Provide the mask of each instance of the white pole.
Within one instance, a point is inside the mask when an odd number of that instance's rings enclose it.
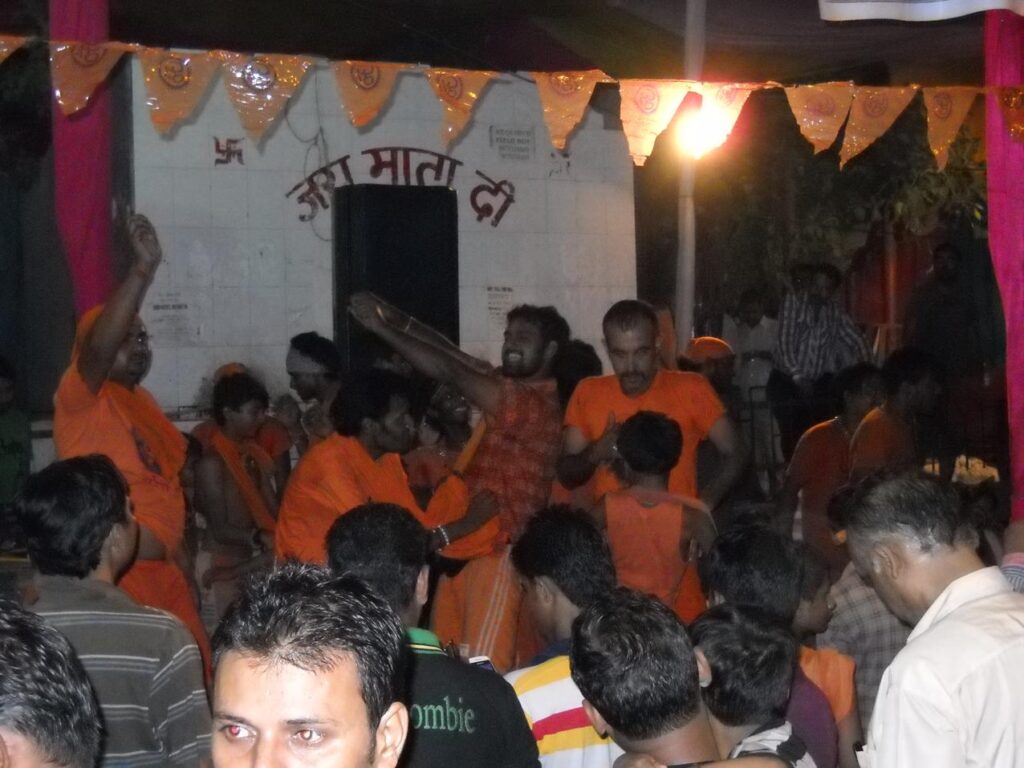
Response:
[[[676,273],[675,310],[676,330],[680,352],[684,351],[693,334],[695,299],[695,226],[694,193],[697,159],[685,155],[682,163],[678,204],[679,234]],[[686,14],[684,40],[684,77],[691,80],[700,80],[703,66],[706,32],[706,0],[686,0]]]

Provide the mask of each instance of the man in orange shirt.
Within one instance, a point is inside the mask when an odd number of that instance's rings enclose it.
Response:
[[[139,603],[171,612],[191,630],[209,667],[209,644],[198,612],[191,560],[182,544],[185,526],[185,503],[179,476],[186,457],[186,439],[165,416],[153,396],[140,385],[150,367],[152,355],[148,335],[138,312],[162,258],[162,251],[151,223],[137,214],[127,221],[135,262],[106,305],[92,308],[80,319],[70,365],[62,377],[54,398],[54,440],[59,459],[96,453],[107,455],[124,475],[141,532],[136,562],[124,573],[118,585]]]
[[[528,520],[548,502],[558,449],[560,411],[551,372],[554,360],[570,337],[569,326],[553,307],[518,306],[508,313],[500,372],[470,356],[436,332],[369,293],[353,296],[349,311],[364,326],[408,360],[421,374],[455,387],[484,414],[463,458],[465,482],[471,490],[491,489],[499,501],[499,527],[486,554],[472,558],[456,576],[441,578],[435,603],[434,628],[442,640],[468,645],[472,655],[488,655],[498,671],[507,672],[514,664],[518,639],[521,595],[509,556],[510,544],[517,540]]]
[[[488,494],[479,494],[470,502],[464,483],[457,477],[450,478],[436,491],[426,512],[420,509],[409,486],[400,454],[407,451],[415,435],[409,409],[411,398],[407,382],[396,374],[381,370],[367,370],[344,378],[341,393],[332,403],[330,416],[336,432],[311,447],[299,462],[287,487],[276,526],[275,552],[279,561],[290,558],[317,564],[326,563],[326,537],[336,518],[366,503],[392,503],[407,509],[427,528],[432,528],[432,542],[434,550],[476,532],[493,518],[495,504]]]
[[[884,365],[882,373],[885,382],[886,400],[882,406],[874,408],[866,415],[854,434],[851,445],[851,478],[857,480],[877,470],[902,471],[921,468],[925,457],[915,438],[918,418],[934,411],[942,391],[935,363],[928,354],[913,348],[905,348],[893,352]]]
[[[696,470],[697,447],[702,440],[710,439],[723,457],[722,472],[699,492],[699,498],[713,510],[741,475],[747,459],[747,450],[714,390],[704,377],[695,373],[659,369],[659,340],[657,316],[649,305],[635,300],[623,300],[613,305],[606,314],[603,323],[605,343],[615,375],[585,379],[575,390],[565,414],[561,457],[557,466],[559,480],[571,490],[594,478],[595,501],[621,486],[608,467],[614,458],[618,427],[626,418],[641,410],[660,412],[677,421],[683,433],[683,453],[670,475],[668,490],[676,495],[698,497]]]
[[[861,363],[840,371],[835,380],[835,386],[842,410],[838,416],[814,426],[805,433],[797,444],[787,471],[778,509],[780,529],[783,533],[797,535],[819,552],[828,562],[831,582],[837,580],[849,559],[845,548],[834,543],[827,516],[829,502],[835,492],[848,481],[850,473],[850,444],[852,436],[867,413],[880,404],[883,398],[883,384],[880,369],[868,363]],[[794,530],[797,510],[800,514],[799,530]]]

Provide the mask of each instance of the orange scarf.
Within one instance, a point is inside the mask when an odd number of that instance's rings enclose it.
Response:
[[[273,472],[273,460],[257,445],[250,440],[241,445],[227,438],[220,428],[216,428],[210,438],[210,446],[222,459],[252,517],[254,523],[263,531],[273,534],[276,526],[276,521],[267,506],[262,493],[245,466],[246,460],[251,459],[255,461],[261,473],[266,476]]]

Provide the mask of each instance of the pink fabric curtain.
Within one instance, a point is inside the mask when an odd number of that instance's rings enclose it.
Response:
[[[987,96],[987,165],[990,249],[1003,303],[1007,328],[1007,380],[1009,421],[1011,436],[1011,480],[1014,491],[1012,511],[1014,519],[1024,521],[1024,177],[1020,174],[1024,166],[1024,144],[1011,139],[996,94],[990,92]],[[985,33],[986,83],[990,85],[1019,85],[1024,83],[1024,18],[1006,11],[991,11],[986,14]]]
[[[112,263],[110,246],[111,194],[111,100],[108,86],[104,84],[98,87],[87,107],[70,117],[64,116],[57,104],[53,104],[53,138],[55,169],[55,203],[58,226],[66,252],[74,291],[75,306],[79,315],[106,299],[112,285]],[[103,42],[108,39],[108,0],[49,0],[50,36],[55,41]]]

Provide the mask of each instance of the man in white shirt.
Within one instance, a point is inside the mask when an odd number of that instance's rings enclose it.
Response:
[[[969,528],[960,513],[958,496],[948,483],[926,474],[911,473],[883,478],[860,488],[848,509],[848,543],[854,565],[895,615],[914,627],[907,644],[884,673],[876,702],[867,745],[868,763],[876,768],[950,768],[957,767],[1024,768],[1024,596],[1015,593],[997,567],[986,568],[976,554],[977,534]]]

